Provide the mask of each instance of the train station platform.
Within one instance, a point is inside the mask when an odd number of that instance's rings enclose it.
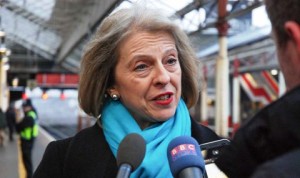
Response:
[[[3,147],[0,147],[0,178],[25,178],[25,170],[22,163],[21,152],[20,148],[19,147],[19,140],[17,135],[15,135],[15,137],[14,141],[6,141]],[[40,133],[37,138],[34,145],[32,157],[33,161],[33,166],[34,170],[35,170],[40,162],[45,150],[45,149],[49,142],[55,140],[52,136],[47,133],[43,128],[40,128]]]
[[[11,142],[6,142],[3,147],[2,145],[0,148],[0,177],[3,178],[19,178],[19,172],[18,165],[19,153],[17,143],[18,145],[17,139],[15,139],[15,140]]]

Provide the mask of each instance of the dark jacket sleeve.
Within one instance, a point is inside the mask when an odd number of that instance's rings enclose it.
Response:
[[[300,87],[287,93],[276,101],[267,106],[261,110],[252,118],[242,125],[235,134],[233,139],[231,140],[231,144],[221,151],[220,156],[215,163],[229,178],[239,178],[241,177],[246,178],[252,175],[258,167],[271,160],[273,160],[286,153],[300,147],[300,138],[299,121],[300,112],[299,108],[300,102]]]
[[[193,119],[191,119],[192,122],[191,126],[192,131],[192,135],[197,141],[200,144],[213,141],[220,139],[220,137],[212,130],[206,126],[203,125],[198,123]]]
[[[268,132],[268,123],[265,118],[267,118],[266,114],[269,112],[261,111],[247,123],[239,128],[235,134],[233,139],[231,140],[231,144],[227,146],[220,152],[220,156],[215,162],[218,167],[230,178],[246,178],[250,177],[259,164],[271,156],[272,152],[272,142],[270,143],[269,139],[270,134]]]
[[[296,150],[292,151],[281,156],[275,159],[269,161],[262,165],[257,168],[251,178],[264,178],[268,177],[277,178],[285,178],[300,177],[300,148]]]
[[[38,167],[34,173],[33,177],[36,178],[58,178],[63,177],[63,171],[65,155],[71,140],[71,138],[67,139],[50,142],[46,149],[43,157]]]

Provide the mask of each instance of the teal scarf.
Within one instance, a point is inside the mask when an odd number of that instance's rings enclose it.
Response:
[[[131,178],[147,178],[151,177],[162,178],[167,178],[172,177],[167,158],[167,147],[170,141],[176,137],[184,135],[191,136],[191,122],[189,112],[183,100],[181,99],[178,105],[175,115],[166,121],[161,123],[157,123],[143,130],[142,130],[128,111],[120,101],[110,101],[106,103],[103,109],[102,116],[101,115],[103,127],[105,137],[113,153],[116,157],[119,144],[125,136],[131,133],[138,133],[145,139],[146,143],[146,153],[143,161],[139,167],[131,174]]]

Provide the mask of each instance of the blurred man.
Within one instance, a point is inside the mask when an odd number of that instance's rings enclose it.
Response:
[[[5,130],[7,126],[5,115],[1,107],[0,109],[0,146],[4,146],[5,139],[6,137]]]
[[[14,105],[12,102],[9,106],[9,107],[5,114],[6,114],[7,125],[9,130],[9,140],[12,141],[14,140],[14,133],[16,125],[16,117]]]
[[[222,152],[220,157],[216,162],[217,166],[231,178],[240,177],[251,177],[255,178],[262,177],[300,177],[300,0],[265,0],[266,8],[268,14],[272,25],[272,35],[276,45],[279,64],[285,79],[287,90],[286,94],[273,103],[263,109],[238,130],[233,139],[231,145]]]
[[[37,115],[33,108],[32,104],[30,99],[28,99],[23,102],[22,106],[24,113],[24,117],[16,126],[17,130],[20,135],[21,147],[23,162],[27,174],[27,178],[31,178],[33,173],[32,158],[32,149],[34,144],[35,138],[36,138],[38,134]]]

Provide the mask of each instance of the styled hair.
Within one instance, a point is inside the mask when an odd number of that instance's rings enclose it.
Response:
[[[158,32],[162,31],[171,34],[174,38],[176,47],[178,51],[180,65],[182,72],[182,97],[189,108],[196,104],[199,93],[197,66],[197,59],[187,35],[165,15],[159,14],[158,10],[152,10],[135,4],[131,8],[118,10],[104,19],[98,28],[94,36],[87,46],[83,55],[81,63],[79,90],[79,94],[78,99],[81,107],[86,113],[95,117],[98,117],[107,99],[107,89],[114,84],[114,71],[118,61],[119,55],[120,44],[130,35],[137,32]]]
[[[298,0],[265,0],[266,10],[273,28],[274,33],[275,32],[276,36],[279,46],[285,46],[285,45],[289,38],[289,36],[285,30],[284,29],[284,24],[288,21],[294,21],[300,24],[300,1]]]

